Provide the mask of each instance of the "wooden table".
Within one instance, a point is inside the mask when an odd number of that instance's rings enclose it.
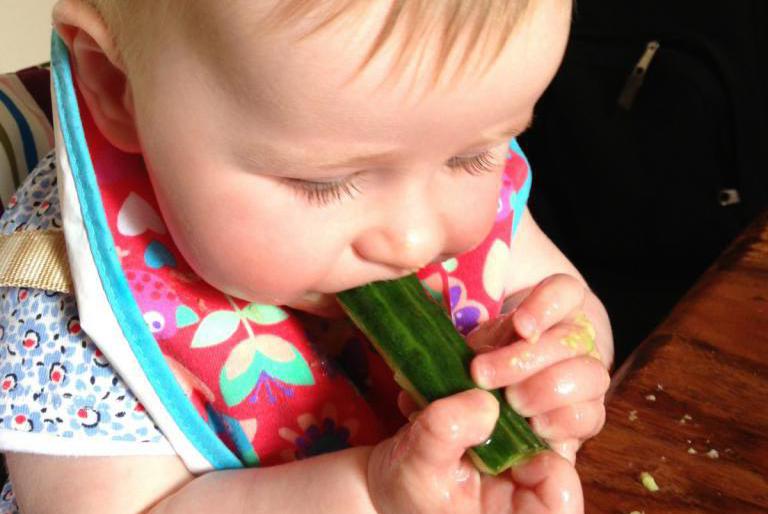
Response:
[[[600,435],[586,443],[579,453],[577,467],[583,480],[587,514],[628,514],[634,511],[652,514],[701,513],[736,514],[768,514],[768,212],[764,213],[736,240],[680,302],[668,317],[615,373],[607,402],[607,423]],[[657,492],[649,492],[639,480],[639,473],[649,471],[660,488]]]

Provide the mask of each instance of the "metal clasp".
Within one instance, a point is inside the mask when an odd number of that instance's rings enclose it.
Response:
[[[722,189],[719,191],[718,198],[719,204],[723,207],[741,203],[740,192],[736,189]]]
[[[648,42],[645,50],[633,69],[626,81],[617,101],[619,106],[626,110],[631,109],[642,84],[648,69],[660,45],[659,41],[653,40]]]

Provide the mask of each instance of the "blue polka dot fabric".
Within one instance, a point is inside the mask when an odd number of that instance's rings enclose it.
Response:
[[[80,326],[75,296],[38,290],[0,287],[0,450],[50,454],[93,455],[173,454],[169,444],[138,401]],[[61,227],[61,216],[58,199],[55,159],[52,152],[44,158],[9,202],[0,220],[0,234],[10,234],[19,230],[55,229]],[[9,483],[0,491],[0,514],[16,511],[14,496]],[[67,438],[67,445],[61,445],[61,438]]]
[[[12,488],[10,482],[6,482],[0,491],[0,514],[18,514],[19,510],[17,504],[15,500],[15,496]]]
[[[161,436],[139,403],[126,387],[100,352],[80,329],[75,301],[73,296],[34,290],[8,288],[0,290],[0,392],[0,431],[40,432],[65,437],[85,437],[108,438],[114,441],[151,442],[160,440]],[[0,449],[4,436],[0,433]]]

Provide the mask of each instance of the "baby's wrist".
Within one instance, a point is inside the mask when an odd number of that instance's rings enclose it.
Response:
[[[388,495],[381,489],[386,489],[381,485],[385,482],[382,475],[387,462],[391,462],[394,449],[393,445],[394,439],[398,436],[393,436],[383,441],[371,448],[368,457],[366,468],[366,482],[371,511],[372,514],[386,514],[390,509],[387,508],[386,499]]]
[[[355,487],[353,491],[349,491],[354,495],[353,499],[348,497],[344,499],[344,505],[339,505],[337,512],[345,511],[349,513],[349,506],[353,505],[357,506],[355,512],[361,514],[380,514],[379,510],[375,506],[370,486],[371,464],[371,456],[374,450],[373,446],[362,446],[345,450],[355,455],[353,457],[356,464],[355,467],[359,472],[359,480],[355,481],[363,486],[361,487]]]

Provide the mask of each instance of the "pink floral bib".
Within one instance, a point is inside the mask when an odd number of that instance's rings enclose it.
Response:
[[[395,405],[399,389],[392,379],[392,373],[370,344],[347,320],[326,320],[277,306],[253,304],[224,294],[202,281],[190,268],[174,244],[162,219],[142,158],[122,153],[110,145],[96,128],[70,78],[60,70],[57,76],[58,132],[79,201],[84,227],[96,263],[115,262],[113,272],[100,271],[104,292],[130,345],[132,340],[123,318],[137,312],[143,320],[132,331],[147,332],[158,352],[131,347],[161,402],[167,405],[174,423],[184,427],[195,414],[204,422],[193,429],[210,431],[237,460],[211,461],[214,468],[234,465],[270,465],[354,446],[374,444],[396,431],[405,421]],[[477,248],[448,261],[420,269],[419,276],[426,288],[448,309],[456,327],[465,334],[479,323],[499,314],[505,291],[503,282],[513,230],[523,210],[530,186],[529,167],[515,141],[510,145],[496,219],[491,231]],[[118,344],[94,338],[130,385],[134,370],[121,369]],[[152,375],[169,368],[176,383],[152,382]],[[178,394],[171,403],[163,396],[180,387],[187,405],[181,405]],[[145,404],[164,432],[169,423]],[[78,283],[77,257],[72,258],[73,277]],[[91,301],[85,293],[78,294],[78,303]],[[119,285],[124,284],[129,295],[120,293]],[[137,388],[147,387],[137,378]],[[83,136],[77,148],[77,133]]]

